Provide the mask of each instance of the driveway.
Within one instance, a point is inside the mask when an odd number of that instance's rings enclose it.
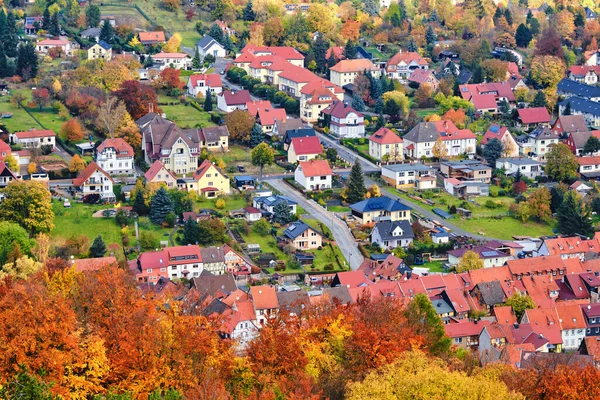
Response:
[[[327,135],[317,132],[317,136],[318,136],[320,140],[326,143],[331,147],[335,148],[339,156],[350,163],[354,164],[355,160],[358,159],[360,163],[365,174],[373,172],[380,172],[381,168],[375,164],[342,145],[336,140]]]
[[[352,270],[356,270],[365,259],[360,252],[354,238],[346,224],[331,212],[327,211],[312,200],[308,200],[299,193],[290,187],[281,180],[269,180],[269,184],[275,189],[297,202],[308,214],[322,223],[331,230],[334,238],[343,255],[349,262]]]

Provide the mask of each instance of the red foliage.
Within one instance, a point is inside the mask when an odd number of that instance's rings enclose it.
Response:
[[[522,194],[527,190],[527,186],[525,182],[523,181],[517,181],[519,182],[515,182],[512,187],[512,193],[517,196]]]
[[[158,113],[162,111],[158,106],[158,97],[154,89],[137,81],[132,80],[123,82],[120,90],[115,91],[113,94],[118,98],[123,101],[129,113],[134,120],[140,118],[148,113],[150,109],[150,104],[153,104],[153,111]]]
[[[40,109],[41,110],[43,106],[44,106],[50,102],[50,94],[47,88],[40,88],[32,91],[32,102],[37,105]]]
[[[166,68],[160,72],[160,78],[163,86],[169,90],[178,89],[183,89],[184,85],[180,78],[180,70],[172,68]]]
[[[195,12],[193,8],[190,8],[186,13],[186,19],[187,21],[191,21],[195,15]]]

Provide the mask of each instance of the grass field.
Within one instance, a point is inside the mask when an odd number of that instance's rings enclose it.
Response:
[[[231,195],[229,196],[224,196],[220,197],[225,201],[225,208],[221,210],[217,210],[216,205],[216,199],[211,199],[201,198],[194,207],[196,212],[200,209],[211,209],[216,210],[221,212],[225,212],[234,210],[238,210],[242,208],[246,207],[246,201],[243,196],[239,195]]]
[[[245,167],[246,171],[243,175],[257,175],[259,172],[259,167],[252,165],[251,160],[251,153],[248,148],[237,144],[230,145],[228,152],[218,156],[227,164],[227,169],[231,167],[235,168],[236,166],[240,165]],[[285,170],[275,164],[263,167],[263,174],[273,174],[286,172]]]
[[[202,127],[209,127],[217,125],[210,120],[210,114],[207,112],[202,112],[198,110],[190,105],[178,104],[174,105],[160,105],[162,112],[166,114],[166,117],[176,123],[179,127],[183,128],[194,127],[199,124]],[[165,96],[161,96],[158,102],[170,102],[174,101],[173,99]]]

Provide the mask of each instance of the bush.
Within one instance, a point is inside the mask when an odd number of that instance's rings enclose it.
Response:
[[[454,205],[453,205],[449,207],[449,210],[450,214],[456,214],[457,212],[457,207]]]
[[[262,218],[260,220],[255,223],[252,227],[252,231],[257,234],[263,236],[270,234],[271,230],[271,225],[266,219]]]
[[[500,197],[507,196],[507,191],[502,189],[500,190],[498,190],[498,196]]]
[[[490,209],[494,209],[498,208],[499,205],[495,202],[492,200],[487,200],[484,205],[485,207]]]
[[[127,212],[123,209],[119,209],[116,214],[115,217],[116,224],[119,226],[124,226],[128,225],[129,221],[129,217]]]
[[[176,216],[174,212],[169,212],[165,217],[164,221],[167,226],[167,227],[172,228],[175,226],[176,218]]]
[[[323,269],[327,271],[335,270],[334,269],[334,268],[333,264],[329,263],[325,265]]]
[[[220,198],[218,199],[217,199],[215,203],[215,207],[220,210],[224,209],[226,207],[226,203],[224,199]]]
[[[151,231],[140,231],[140,248],[147,250],[152,250],[158,248],[160,243],[158,233]]]

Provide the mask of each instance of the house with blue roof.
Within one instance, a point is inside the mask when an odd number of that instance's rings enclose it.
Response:
[[[582,115],[589,126],[598,127],[600,126],[600,103],[576,96],[573,96],[559,103],[559,114],[564,115],[567,105],[570,104],[571,111],[571,115]]]
[[[449,242],[449,236],[450,238],[449,232],[445,229],[441,227],[434,227],[432,231],[431,230],[430,235],[434,244],[444,244]]]
[[[255,178],[251,176],[247,176],[246,175],[242,176],[235,176],[234,179],[234,186],[239,190],[253,189],[256,185]]]
[[[295,129],[287,130],[284,137],[284,150],[288,149],[291,143],[292,139],[297,138],[302,138],[316,136],[316,131],[312,128],[299,128]]]
[[[575,96],[590,100],[596,102],[600,101],[600,87],[596,86],[589,85],[571,80],[565,78],[560,81],[557,86],[557,95],[562,96],[568,98]]]
[[[253,197],[253,207],[268,212],[272,214],[275,207],[280,203],[285,202],[290,208],[291,213],[295,216],[297,209],[297,202],[286,196],[278,195],[268,195],[270,196]]]
[[[290,226],[285,230],[283,234],[285,238],[289,239],[294,246],[295,249],[300,250],[305,250],[316,249],[322,246],[323,238],[323,234],[310,226],[303,221],[299,220],[290,224]]]
[[[414,240],[414,233],[411,225],[408,220],[400,220],[398,221],[384,221],[376,223],[376,224],[371,232],[370,237],[371,243],[376,243],[383,249],[394,249],[398,247],[404,248],[408,248]]]
[[[591,21],[597,19],[597,14],[590,8],[586,6],[584,9],[586,16],[586,21]]]
[[[357,203],[350,205],[352,216],[359,220],[364,224],[373,222],[388,221],[411,220],[411,208],[399,201],[385,196],[379,197],[369,198]]]
[[[112,46],[103,40],[100,40],[99,42],[90,47],[87,51],[87,57],[89,60],[96,59],[103,59],[107,61],[111,60],[112,56]]]

